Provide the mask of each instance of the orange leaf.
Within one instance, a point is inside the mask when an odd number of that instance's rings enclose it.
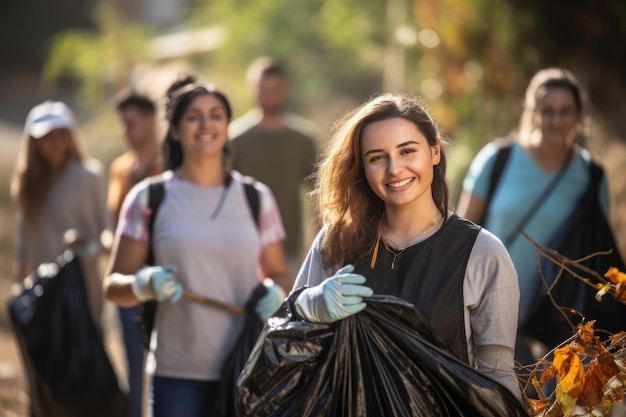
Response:
[[[547,409],[550,404],[548,401],[541,400],[529,398],[527,398],[530,407],[531,415],[535,415]]]
[[[555,350],[554,355],[553,365],[557,370],[557,372],[563,392],[574,399],[578,399],[582,392],[584,385],[585,370],[581,360],[577,353],[574,352],[570,346],[565,346],[565,347]]]
[[[604,276],[612,282],[616,284],[622,283],[626,283],[626,273],[620,271],[615,267],[611,267],[605,274]]]
[[[584,387],[582,394],[578,402],[579,405],[589,408],[593,408],[603,399],[603,388],[605,384],[602,381],[601,372],[599,371],[599,367],[595,361],[590,364],[585,376]]]
[[[603,384],[606,384],[608,380],[619,373],[619,370],[616,364],[613,356],[610,352],[606,351],[601,351],[596,359],[601,373]]]
[[[543,372],[540,379],[541,385],[545,385],[548,381],[556,376],[556,368],[553,366],[551,366]]]
[[[603,393],[604,387],[610,378],[618,374],[619,372],[612,355],[607,351],[603,351],[590,363],[586,373],[583,392],[579,400],[578,404],[588,408],[593,408],[600,403],[603,397]]]
[[[595,320],[591,320],[583,325],[581,324],[578,325],[578,334],[581,340],[586,343],[590,344],[594,343],[595,339],[595,332],[593,327],[595,323]]]
[[[626,332],[622,331],[618,332],[620,333],[617,333],[610,335],[609,336],[610,339],[619,339],[623,337],[626,338]]]

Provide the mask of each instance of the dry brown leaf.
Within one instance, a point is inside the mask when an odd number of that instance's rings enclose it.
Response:
[[[557,372],[556,368],[553,366],[551,366],[543,372],[541,376],[540,382],[542,386],[546,384],[549,380],[555,377]]]
[[[578,401],[579,405],[586,407],[590,409],[595,407],[603,398],[603,389],[605,384],[602,379],[598,364],[595,361],[590,364],[585,376],[584,389]]]
[[[578,324],[578,333],[583,342],[590,344],[594,344],[596,340],[595,332],[594,327],[595,319],[584,324]]]
[[[529,398],[528,400],[530,411],[532,415],[536,415],[542,412],[547,409],[550,405],[550,402],[536,399],[531,399]]]
[[[580,398],[584,387],[585,369],[576,349],[569,345],[562,348],[555,350],[554,355],[553,365],[556,369],[557,373],[563,392],[575,399]]]

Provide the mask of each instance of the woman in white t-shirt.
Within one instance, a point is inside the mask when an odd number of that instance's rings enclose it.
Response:
[[[177,416],[207,416],[211,413],[224,361],[243,325],[243,317],[220,309],[208,307],[183,296],[183,289],[221,302],[243,307],[260,281],[270,276],[274,283],[267,284],[268,292],[257,304],[255,309],[261,318],[267,318],[278,308],[291,285],[282,245],[285,235],[279,212],[271,192],[263,183],[254,183],[259,200],[258,227],[253,217],[247,200],[242,176],[228,169],[227,127],[232,115],[229,103],[225,95],[209,85],[182,80],[168,89],[166,116],[170,126],[165,142],[166,170],[161,176],[164,188],[164,196],[150,230],[147,188],[151,180],[145,180],[134,187],[124,201],[115,238],[112,256],[104,286],[108,299],[122,306],[133,306],[149,300],[159,301],[151,343],[151,352],[155,360],[151,391],[152,415],[156,417]],[[154,266],[144,267],[152,241]]]

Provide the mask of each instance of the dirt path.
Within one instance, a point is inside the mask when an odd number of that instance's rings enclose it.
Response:
[[[28,396],[26,394],[26,386],[23,375],[20,355],[16,344],[12,334],[5,330],[0,330],[0,417],[27,417]]]

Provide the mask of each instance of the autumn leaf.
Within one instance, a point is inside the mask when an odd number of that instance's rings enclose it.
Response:
[[[560,408],[564,415],[566,415],[573,410],[576,405],[576,399],[572,397],[565,393],[563,388],[560,383],[556,385],[555,393],[556,397],[559,404],[560,404]]]
[[[613,355],[607,351],[603,351],[597,356],[597,360],[599,371],[601,374],[604,385],[613,377],[619,373],[619,370],[616,364]]]
[[[608,279],[615,284],[624,283],[626,283],[626,273],[619,271],[616,267],[612,267],[605,273],[604,277]]]
[[[542,412],[548,408],[550,404],[548,401],[541,400],[528,398],[527,400],[528,400],[530,411],[532,415],[536,415]]]
[[[593,362],[589,365],[585,378],[583,392],[578,401],[579,405],[592,409],[599,403],[600,403],[603,397],[603,391],[604,383],[599,372],[597,363]]]
[[[542,373],[540,381],[541,385],[545,385],[549,380],[556,376],[556,368],[553,366],[551,366]]]
[[[594,344],[595,340],[596,340],[594,326],[596,320],[592,320],[584,324],[585,325],[579,324],[578,327],[578,334],[581,340],[586,343],[590,344]]]
[[[575,350],[569,345],[555,350],[553,364],[557,371],[557,375],[560,381],[560,386],[563,392],[568,396],[575,399],[579,398],[584,387],[585,370],[581,359]]]
[[[604,393],[604,388],[609,379],[618,374],[619,372],[612,355],[607,351],[602,351],[594,360],[590,362],[589,366],[585,375],[583,392],[578,402],[579,405],[589,408],[593,408],[602,401]]]

